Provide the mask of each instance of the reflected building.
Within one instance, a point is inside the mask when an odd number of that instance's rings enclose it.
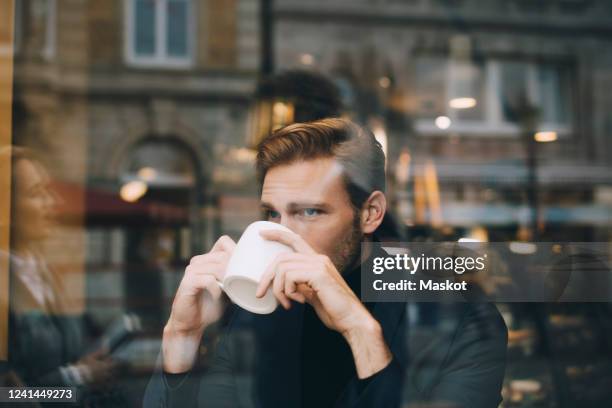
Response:
[[[412,232],[429,225],[446,232],[441,236],[456,236],[461,233],[481,234],[484,226],[492,241],[530,237],[552,240],[570,236],[575,240],[608,240],[612,219],[612,153],[609,85],[612,80],[612,7],[608,1],[548,1],[544,2],[456,0],[360,1],[297,1],[281,0],[274,2],[275,61],[277,70],[299,67],[321,71],[336,79],[354,118],[370,125],[387,146],[394,209]],[[524,234],[532,226],[538,231]]]
[[[100,321],[107,321],[128,308],[149,314],[161,322],[184,266],[184,261],[213,243],[222,227],[227,232],[237,231],[259,213],[251,204],[256,188],[249,170],[254,157],[245,146],[248,109],[259,67],[258,22],[259,3],[254,0],[219,1],[169,0],[127,0],[72,2],[49,0],[15,0],[14,116],[23,126],[15,127],[13,141],[42,153],[57,181],[56,189],[65,199],[59,214],[64,222],[48,251],[58,264],[66,267],[66,276],[74,276],[74,291]]]

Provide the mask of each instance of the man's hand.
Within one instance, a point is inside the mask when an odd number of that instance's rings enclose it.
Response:
[[[260,235],[266,239],[279,242],[294,248],[295,252],[280,254],[264,274],[256,292],[257,297],[262,297],[271,285],[275,296],[284,308],[289,309],[292,300],[302,303],[308,302],[314,309],[321,321],[329,328],[342,334],[351,346],[359,378],[365,378],[381,370],[391,361],[391,354],[385,343],[380,326],[351,289],[328,257],[317,253],[297,234],[279,230],[263,230]]]
[[[193,365],[204,329],[209,325],[219,319],[222,313],[219,300],[222,292],[218,284],[223,279],[228,262],[236,244],[227,236],[223,236],[216,241],[210,252],[192,258],[186,270],[175,296],[170,317],[164,329],[163,341],[162,345],[164,372],[177,373],[188,371]]]

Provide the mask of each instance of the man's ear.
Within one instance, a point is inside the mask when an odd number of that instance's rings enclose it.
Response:
[[[371,234],[379,227],[383,220],[386,210],[386,196],[380,191],[373,191],[363,205],[361,211],[361,227],[364,234]]]

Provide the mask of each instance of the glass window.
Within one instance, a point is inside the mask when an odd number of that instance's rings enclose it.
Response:
[[[563,65],[548,63],[539,64],[514,61],[516,62],[501,62],[500,98],[503,120],[507,122],[518,123],[521,105],[527,102],[539,110],[539,121],[544,124],[568,125],[571,121],[570,104],[571,99],[570,94],[571,90],[569,70]]]
[[[170,0],[167,4],[167,11],[166,15],[167,21],[167,50],[169,55],[175,57],[183,57],[187,56],[188,50],[188,43],[187,39],[188,33],[188,5],[186,1],[182,0]]]
[[[526,63],[518,62],[506,62],[501,65],[500,97],[501,103],[502,117],[504,121],[509,122],[517,123],[519,119],[519,113],[520,106],[527,98],[526,94],[527,90],[526,86],[527,82],[527,71],[528,67]]]
[[[538,110],[540,126],[548,128],[565,129],[571,124],[571,72],[567,65],[555,63],[536,63],[527,61],[490,59],[481,61],[467,61],[430,57],[421,57],[416,63],[416,76],[415,97],[417,101],[418,126],[421,131],[440,130],[489,133],[501,130],[505,133],[516,133],[520,124],[520,116],[527,103]]]
[[[14,39],[13,41],[15,53],[26,53],[37,57],[41,56],[46,59],[50,59],[54,57],[55,53],[56,33],[56,4],[55,0],[15,0],[14,5]]]
[[[449,116],[459,121],[483,121],[486,103],[485,96],[485,68],[484,64],[470,61],[461,63],[451,63],[450,68],[450,80],[451,98],[448,103],[453,110]],[[458,102],[465,100],[462,108],[453,108],[453,101]]]
[[[154,56],[155,54],[156,41],[155,34],[155,22],[156,18],[155,13],[155,5],[154,1],[148,0],[136,0],[135,11],[135,42],[134,46],[136,54],[140,56]]]
[[[420,57],[416,63],[416,89],[418,112],[420,118],[433,118],[446,113],[446,89],[447,61],[441,57]]]
[[[135,65],[166,66],[188,66],[191,61],[191,39],[192,21],[190,16],[192,4],[191,0],[127,0],[127,42],[126,56],[128,62]]]
[[[571,88],[569,81],[569,71],[562,66],[550,64],[548,65],[540,65],[537,74],[538,104],[541,110],[541,121],[545,123],[570,124],[571,120],[570,105],[571,98],[570,94]]]

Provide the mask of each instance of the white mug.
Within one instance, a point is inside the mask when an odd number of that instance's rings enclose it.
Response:
[[[287,231],[293,233],[290,229],[280,224],[267,221],[257,221],[248,226],[239,240],[228,263],[224,278],[220,286],[234,303],[251,312],[259,314],[268,314],[273,312],[279,304],[270,287],[262,298],[257,298],[255,294],[260,281],[268,266],[280,253],[293,252],[292,248],[281,243],[267,240],[260,236],[260,231],[272,229]]]

